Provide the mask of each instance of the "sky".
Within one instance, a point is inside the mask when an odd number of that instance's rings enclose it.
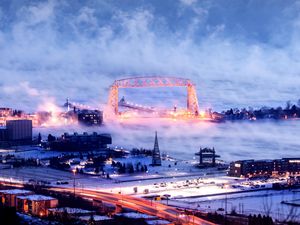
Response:
[[[299,72],[300,34],[300,2],[289,0],[284,1],[270,0],[222,0],[218,1],[208,0],[93,0],[85,1],[75,0],[71,1],[57,0],[42,1],[34,0],[1,0],[0,5],[0,105],[33,111],[42,107],[49,101],[59,105],[63,104],[66,98],[101,108],[107,101],[109,87],[115,79],[134,76],[167,75],[189,78],[196,84],[200,108],[210,107],[217,110],[227,109],[233,107],[260,107],[266,105],[274,106],[283,105],[289,100],[296,101],[299,97],[300,76]]]

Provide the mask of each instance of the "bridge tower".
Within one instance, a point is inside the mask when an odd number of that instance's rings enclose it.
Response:
[[[151,166],[161,166],[161,157],[158,143],[157,132],[155,132],[155,139],[154,148],[152,154],[152,162]]]
[[[113,111],[108,113],[112,113],[116,115],[118,114],[118,98],[119,92],[118,88],[119,88],[117,84],[114,83],[110,88],[108,103],[108,104],[110,108],[110,110],[111,110]]]
[[[200,115],[199,114],[198,98],[197,97],[195,86],[191,84],[188,84],[187,89],[187,108],[190,113],[196,116]]]

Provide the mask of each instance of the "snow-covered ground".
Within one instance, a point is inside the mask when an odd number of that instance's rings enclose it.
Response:
[[[8,150],[6,149],[0,149],[0,154],[3,156],[10,154],[8,155],[14,155],[15,157],[29,159],[27,158],[45,159],[61,155],[64,153],[60,151],[55,151],[45,150],[44,148],[33,146],[17,146],[13,148]]]
[[[226,209],[229,214],[234,209],[237,213],[250,214],[256,214],[269,215],[278,220],[282,221],[286,219],[290,219],[296,221],[300,220],[300,207],[293,207],[289,205],[281,203],[284,201],[289,201],[297,199],[300,199],[300,190],[261,190],[263,191],[254,192],[242,193],[227,195],[223,195],[207,197],[193,198],[185,198],[174,200],[169,200],[168,203],[170,205],[180,206],[184,208],[195,209],[208,212],[213,212],[217,210],[220,213],[224,213]]]
[[[94,176],[79,174],[74,174],[70,171],[62,171],[44,167],[0,169],[0,179],[13,182],[28,182],[33,180],[38,181],[45,181],[54,186],[60,186],[73,187],[74,181],[76,189],[87,189],[134,195],[142,197],[157,195],[169,195],[171,199],[162,202],[185,208],[196,208],[207,211],[211,211],[225,208],[224,203],[224,196],[227,196],[227,211],[234,209],[239,212],[250,213],[259,213],[263,214],[266,207],[266,199],[272,203],[272,215],[282,219],[288,216],[291,206],[281,204],[281,200],[290,200],[295,199],[296,193],[285,191],[264,191],[264,189],[271,188],[273,183],[287,183],[286,178],[276,179],[250,181],[245,179],[228,177],[226,173],[212,168],[204,169],[200,169],[195,166],[196,161],[174,160],[164,160],[161,167],[150,167],[151,157],[130,157],[128,158],[116,159],[122,163],[131,163],[135,166],[139,162],[143,165],[147,165],[149,171],[130,174],[114,174],[112,169],[109,164],[105,167],[110,173],[111,179],[107,179],[100,176]],[[30,156],[33,152],[24,150],[13,154],[24,154],[23,156]],[[64,181],[65,184],[58,184],[57,181]],[[72,169],[77,166],[72,165]]]

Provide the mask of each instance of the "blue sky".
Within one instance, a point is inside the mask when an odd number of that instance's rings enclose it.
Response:
[[[200,107],[211,107],[220,110],[225,108],[284,104],[287,100],[295,101],[299,98],[300,70],[299,58],[300,48],[300,6],[299,1],[251,0],[247,1],[231,0],[214,1],[210,0],[150,0],[137,1],[133,0],[81,1],[65,1],[1,0],[0,5],[0,86],[2,91],[0,98],[0,105],[21,108],[29,110],[36,109],[46,101],[51,101],[60,104],[67,98],[93,105],[100,105],[106,102],[109,85],[117,78],[139,75],[174,75],[191,79],[197,84]]]

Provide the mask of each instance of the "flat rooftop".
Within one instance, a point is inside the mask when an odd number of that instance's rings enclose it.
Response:
[[[33,192],[28,190],[20,189],[8,189],[6,190],[0,190],[0,193],[7,194],[12,194],[16,195],[21,194],[32,194]]]
[[[18,199],[24,199],[32,201],[44,201],[51,200],[55,200],[57,199],[50,196],[39,195],[33,194],[35,195],[20,196],[19,195]]]

